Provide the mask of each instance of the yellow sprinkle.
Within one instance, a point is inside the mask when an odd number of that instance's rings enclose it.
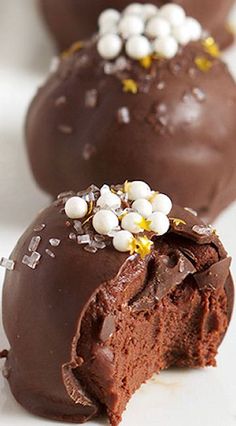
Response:
[[[82,225],[84,225],[88,222],[93,218],[94,214],[90,216],[83,222],[82,221]]]
[[[155,197],[155,196],[159,194],[159,191],[154,191],[149,198],[148,201],[152,203]]]
[[[63,58],[68,57],[72,55],[76,52],[82,49],[84,45],[83,42],[79,41],[78,41],[74,43],[73,43],[70,48],[62,53],[62,56]]]
[[[123,91],[128,93],[137,94],[138,90],[138,86],[136,82],[132,79],[126,79],[122,81],[123,87]]]
[[[151,248],[153,244],[154,243],[145,236],[142,237],[134,238],[133,238],[131,242],[129,247],[130,253],[131,255],[135,253],[139,254],[141,257],[142,258],[143,258],[151,252]]]
[[[131,255],[135,253],[137,248],[137,239],[133,237],[130,243],[129,244],[129,248],[128,246]]]
[[[148,220],[142,217],[142,218],[139,222],[135,223],[143,230],[146,231],[150,231],[150,227],[151,221]]]
[[[202,41],[202,44],[204,48],[205,52],[206,52],[210,55],[215,58],[218,58],[220,55],[220,50],[218,45],[215,41],[213,37],[208,37]]]
[[[123,189],[124,193],[128,193],[130,185],[130,183],[127,179],[124,184],[124,185]]]
[[[213,64],[213,62],[204,57],[200,57],[200,56],[195,58],[195,63],[198,69],[203,72],[207,72],[212,68]]]
[[[186,222],[184,220],[177,218],[170,218],[170,219],[173,223],[175,226],[184,225],[186,225]]]
[[[144,68],[147,69],[151,67],[152,63],[152,57],[153,56],[150,55],[146,56],[139,60],[140,65]]]
[[[89,203],[89,206],[88,213],[86,214],[90,215],[92,213],[93,209],[93,202],[92,199]]]

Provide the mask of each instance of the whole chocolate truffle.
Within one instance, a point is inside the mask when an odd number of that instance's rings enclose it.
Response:
[[[110,61],[103,59],[97,51],[97,41],[93,40],[81,45],[74,45],[71,51],[63,56],[56,72],[52,73],[44,86],[40,88],[30,107],[27,118],[26,133],[28,155],[34,176],[40,187],[54,196],[66,188],[76,189],[79,183],[85,187],[95,181],[100,185],[105,181],[109,184],[115,181],[133,180],[138,176],[154,187],[157,182],[161,191],[169,193],[177,204],[194,208],[209,222],[236,197],[236,170],[235,166],[236,146],[236,85],[225,64],[218,57],[217,47],[211,37],[182,46],[172,59],[160,59],[147,56],[141,62],[131,59],[124,53]]]
[[[97,19],[100,13],[106,8],[114,8],[118,10],[122,10],[131,3],[130,0],[39,0],[41,10],[47,24],[57,43],[59,49],[63,50],[67,48],[75,41],[89,37],[97,30]],[[188,15],[192,16],[199,20],[203,26],[209,30],[214,36],[221,47],[225,47],[232,42],[233,36],[227,28],[226,20],[235,0],[176,0],[173,2],[183,6]],[[154,0],[151,2],[158,6],[169,3],[169,0]],[[142,0],[138,3],[150,3],[150,0]]]
[[[118,425],[129,398],[142,383],[151,377],[153,373],[172,366],[193,367],[215,366],[217,350],[228,327],[233,305],[233,285],[229,270],[230,260],[212,228],[206,225],[190,211],[176,206],[168,213],[172,203],[164,194],[150,192],[148,185],[136,181],[120,186],[99,189],[94,186],[83,192],[63,194],[48,208],[40,214],[20,239],[9,260],[5,259],[1,262],[7,269],[3,292],[3,322],[10,345],[10,350],[1,354],[7,358],[4,372],[16,400],[30,411],[38,415],[54,419],[81,423],[106,410],[112,426]],[[150,230],[134,234],[116,229],[106,235],[97,232],[98,221],[94,220],[96,215],[116,215],[122,228],[127,228],[122,218],[137,213],[132,202],[141,192],[151,204],[153,212],[149,218],[133,222],[143,230],[145,224],[152,228],[154,214],[170,222],[170,228],[163,231],[161,236]],[[111,226],[110,219],[106,219],[102,225]],[[87,202],[87,213],[80,207]],[[128,233],[130,237],[129,244],[125,247]],[[106,208],[100,207],[106,199]]]

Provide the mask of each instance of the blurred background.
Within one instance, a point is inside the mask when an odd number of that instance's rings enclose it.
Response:
[[[17,239],[39,210],[48,204],[49,198],[37,188],[31,175],[24,148],[24,120],[29,103],[39,85],[44,81],[52,59],[56,53],[53,43],[45,28],[37,10],[36,0],[0,0],[0,166],[0,256],[8,257]],[[203,376],[196,380],[197,387],[207,390],[210,406],[215,404],[214,394],[217,401],[223,399],[224,407],[215,406],[215,421],[202,423],[201,415],[196,423],[191,422],[192,426],[200,425],[209,426],[227,426],[236,425],[236,406],[235,402],[236,388],[236,371],[234,367],[236,356],[236,326],[234,317],[230,330],[223,344],[219,359],[219,367],[214,373],[210,373],[210,381],[206,388]],[[228,251],[233,257],[232,271],[236,278],[236,202],[217,220],[215,225]],[[0,401],[4,397],[4,404],[0,405],[0,424],[10,426],[17,423],[7,422],[8,416],[15,408],[15,404],[0,377]],[[225,59],[236,79],[236,44],[222,55]],[[6,344],[0,319],[0,348]],[[231,23],[236,29],[236,7],[230,18]],[[0,267],[0,292],[2,285],[4,270]],[[204,404],[204,411],[209,408],[208,403]],[[192,376],[188,373],[186,377],[187,382]],[[6,395],[11,401],[5,401]],[[24,415],[22,425],[26,423]],[[175,412],[173,411],[173,422]]]

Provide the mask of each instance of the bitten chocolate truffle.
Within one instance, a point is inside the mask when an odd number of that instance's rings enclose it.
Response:
[[[53,419],[80,423],[106,412],[112,426],[118,425],[129,398],[154,373],[172,366],[195,368],[216,365],[215,356],[228,327],[233,305],[233,284],[229,270],[230,260],[213,228],[203,223],[193,211],[175,206],[167,195],[153,191],[145,182],[135,181],[110,187],[105,185],[100,189],[93,185],[85,191],[61,194],[55,202],[40,214],[19,240],[9,259],[2,259],[1,264],[7,269],[3,292],[3,322],[10,346],[9,352],[4,351],[1,356],[6,358],[4,374],[17,401],[30,411],[38,415]]]
[[[235,119],[236,103],[236,85],[226,66],[219,58],[219,49],[213,38],[205,36],[199,23],[191,18],[186,18],[183,9],[179,8],[179,18],[182,23],[177,30],[169,25],[173,18],[169,11],[163,10],[164,18],[152,21],[145,26],[143,16],[128,22],[126,16],[119,19],[117,32],[98,36],[87,42],[74,44],[60,59],[59,64],[53,62],[53,71],[46,83],[38,92],[29,109],[26,127],[27,150],[34,177],[41,188],[54,196],[66,188],[76,189],[79,182],[84,188],[95,181],[101,186],[105,181],[109,184],[139,177],[155,187],[157,182],[161,191],[168,193],[177,204],[194,208],[209,222],[236,197],[236,170],[235,166],[236,146],[236,123]],[[100,18],[100,26],[104,25],[104,19]],[[132,35],[137,30],[143,34]],[[108,11],[104,11],[103,18]]]
[[[40,8],[48,27],[55,39],[59,48],[63,50],[65,49],[78,39],[90,37],[97,29],[97,19],[100,13],[106,8],[114,8],[120,11],[130,4],[130,0],[39,0]],[[231,43],[233,39],[233,35],[228,28],[226,20],[235,0],[177,0],[174,2],[180,5],[186,10],[187,14],[194,17],[200,21],[202,25],[212,33],[221,47],[225,47]],[[151,2],[158,7],[170,2],[166,0],[155,0]],[[150,3],[150,1],[142,0],[140,4]]]

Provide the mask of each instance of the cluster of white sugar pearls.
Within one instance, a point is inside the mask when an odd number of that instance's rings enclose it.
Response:
[[[121,13],[114,9],[106,9],[100,15],[98,21],[100,37],[98,41],[97,48],[101,57],[108,60],[115,59],[121,52],[124,45],[126,53],[132,59],[139,60],[151,54],[156,54],[162,57],[170,59],[175,56],[180,45],[185,45],[192,41],[198,41],[202,36],[202,29],[200,23],[195,19],[191,17],[187,17],[183,8],[177,4],[169,3],[158,9],[154,4],[148,4],[132,3]]]
[[[113,245],[116,250],[123,252],[129,251],[135,234],[143,233],[145,229],[155,232],[159,236],[165,234],[168,230],[170,225],[168,215],[172,207],[172,202],[168,196],[151,190],[149,186],[144,182],[140,181],[127,182],[125,191],[112,192],[109,186],[105,185],[101,188],[99,197],[96,202],[93,209],[94,213],[92,221],[93,228],[98,234],[113,237]],[[71,219],[83,219],[88,213],[89,207],[86,201],[82,198],[78,196],[73,196],[66,201],[65,208],[66,215]],[[130,208],[122,210],[122,199],[126,193]]]

